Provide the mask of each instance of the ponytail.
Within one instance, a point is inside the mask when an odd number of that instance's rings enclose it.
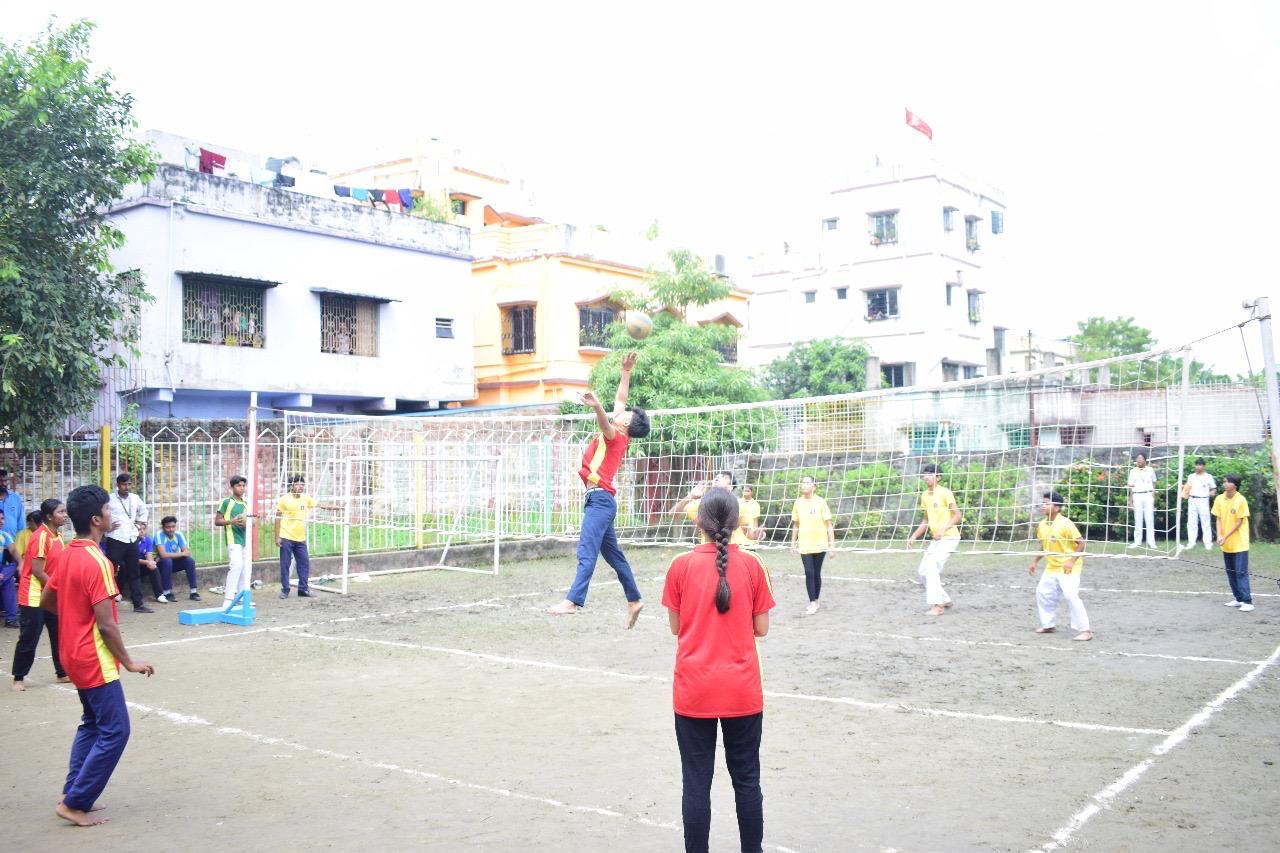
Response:
[[[738,510],[737,501],[731,492],[723,489],[713,489],[702,498],[699,506],[698,525],[716,546],[716,568],[719,576],[715,601],[718,612],[724,614],[729,610],[732,593],[726,575],[729,559],[728,547],[732,533],[738,526]]]

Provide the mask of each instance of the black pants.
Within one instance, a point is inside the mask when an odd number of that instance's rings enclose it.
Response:
[[[61,664],[58,649],[58,625],[57,616],[39,607],[21,606],[19,618],[20,631],[14,655],[12,674],[15,681],[23,681],[32,668],[41,634],[47,628],[51,645],[53,666],[57,677],[62,678],[66,674]]]
[[[811,602],[819,601],[821,586],[821,569],[826,555],[825,551],[811,554],[802,554],[801,557],[804,568],[808,595]]]
[[[745,853],[761,853],[763,833],[763,799],[759,781],[760,773],[759,757],[763,713],[744,717],[696,718],[675,715],[675,729],[681,758],[683,782],[682,810],[686,853],[704,853],[708,851],[711,816],[710,795],[716,755],[717,723],[724,731],[726,763],[734,788],[741,849]]]
[[[116,568],[116,578],[117,588],[123,592],[127,586],[129,596],[135,608],[144,606],[144,599],[141,592],[138,549],[137,541],[125,543],[111,538],[103,538],[107,545],[107,555]]]

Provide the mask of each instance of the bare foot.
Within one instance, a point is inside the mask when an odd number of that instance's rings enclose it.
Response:
[[[1035,630],[1035,633],[1040,634],[1047,634],[1056,632],[1056,628],[1052,627],[1046,628],[1042,627]]]
[[[1093,639],[1093,632],[1090,630],[1086,630],[1073,637],[1073,641],[1089,641]]]
[[[55,809],[55,813],[60,817],[79,827],[88,827],[102,824],[108,821],[110,818],[96,818],[91,816],[89,812],[71,808],[60,802]]]
[[[945,614],[945,607],[942,605],[934,605],[927,611],[927,615],[938,616]]]
[[[547,608],[545,612],[552,615],[569,615],[577,612],[582,608],[567,599],[557,604]]]
[[[637,621],[641,611],[645,605],[640,601],[629,602],[629,613],[626,628],[629,630],[633,628]]]
[[[101,804],[95,803],[89,810],[89,812],[95,812],[100,811],[106,808],[106,806]],[[65,797],[59,799],[57,805],[59,806],[63,805]]]
[[[14,681],[12,687],[13,691],[24,692],[26,689],[24,683],[21,681]]]

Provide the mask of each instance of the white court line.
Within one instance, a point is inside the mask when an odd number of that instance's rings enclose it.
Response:
[[[1230,594],[1228,590],[1202,591],[1156,589],[1090,588],[1081,587],[1081,593],[1114,593],[1224,596]],[[976,586],[993,589],[1003,589],[1033,592],[1035,588],[1018,584],[997,584],[960,580],[948,580],[945,586]],[[911,580],[899,579],[871,578],[823,574],[823,581],[834,580],[863,583],[876,583],[909,584]],[[1263,593],[1255,592],[1253,597],[1280,597],[1280,593]],[[795,579],[804,579],[802,574],[785,573],[780,576]]]
[[[588,805],[573,805],[560,800],[528,794],[510,789],[469,782],[444,775],[306,745],[276,737],[258,734],[238,727],[218,726],[209,720],[131,701],[125,701],[128,707],[140,713],[156,716],[176,725],[210,728],[218,734],[237,737],[263,745],[285,747],[295,751],[360,765],[373,769],[397,773],[414,778],[438,782],[455,787],[511,799],[541,804],[565,811],[619,818],[641,825],[679,832],[683,827],[673,822],[659,822],[652,819]],[[769,849],[784,853],[796,853],[789,848],[766,845]],[[52,689],[62,692],[75,693],[75,689],[51,684]]]
[[[859,637],[892,639],[951,644],[970,647],[981,646],[1033,650],[1042,649],[1061,652],[1142,658],[1148,658],[1192,662],[1217,663],[1252,666],[1261,662],[1257,660],[1241,660],[1195,656],[1181,656],[1153,653],[1140,653],[1084,648],[1081,643],[1071,647],[1046,644],[1027,644],[997,641],[983,641],[921,636],[883,632],[868,632],[844,631],[847,635]]]
[[[1280,645],[1271,655],[1243,677],[1220,693],[1152,749],[1151,756],[1128,770],[1114,782],[1092,796],[1090,802],[1053,834],[1052,839],[1037,850],[1047,853],[1067,845],[1078,830],[1113,800],[1141,778],[1154,764],[1157,759],[1171,751],[1185,740],[1194,729],[1207,723],[1216,712],[1251,685],[1262,672],[1280,660]]]
[[[770,698],[844,705],[869,710],[884,710],[905,712],[929,716],[1011,723],[1046,725],[1081,730],[1139,735],[1166,735],[1168,731],[1161,729],[1139,728],[994,714],[987,714],[920,707],[897,703],[868,701],[842,697],[830,697],[810,694],[765,690],[764,696]],[[583,673],[637,682],[670,683],[670,678],[655,675],[625,673],[602,669],[481,653],[468,650],[441,647],[398,641],[356,637],[321,635],[303,631],[274,629],[288,635],[332,642],[351,642],[405,649],[427,651],[476,659],[502,664]]]

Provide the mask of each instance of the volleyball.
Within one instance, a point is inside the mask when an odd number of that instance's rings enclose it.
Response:
[[[624,322],[626,330],[631,337],[638,340],[646,338],[652,331],[653,326],[652,321],[648,315],[642,312],[630,310],[626,312]]]

